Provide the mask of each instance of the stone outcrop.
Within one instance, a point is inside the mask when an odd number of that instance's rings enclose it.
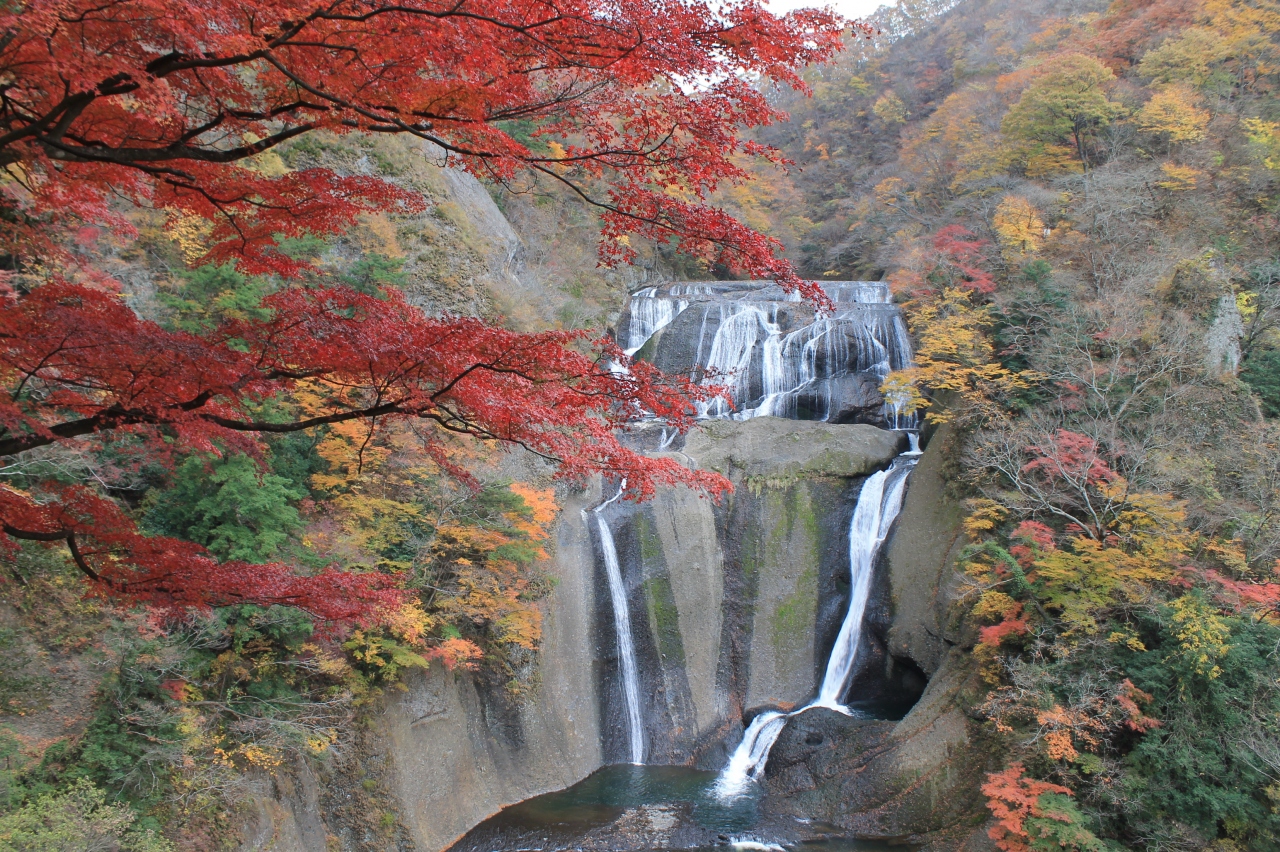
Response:
[[[985,821],[987,810],[979,788],[986,772],[999,768],[996,744],[988,741],[982,726],[960,708],[976,688],[964,659],[957,653],[941,665],[921,700],[901,722],[863,721],[822,709],[810,710],[791,720],[773,748],[766,773],[765,811],[771,819],[802,818],[836,827],[845,836],[862,839],[927,843],[930,850],[960,850],[972,842],[975,829]]]
[[[953,569],[955,559],[965,542],[962,533],[963,508],[958,501],[949,497],[946,470],[958,451],[956,435],[951,427],[943,426],[931,438],[926,451],[912,475],[903,508],[885,552],[882,574],[886,576],[891,590],[893,616],[887,639],[891,654],[909,660],[931,677],[945,661],[949,649],[961,640],[949,618],[949,611],[958,593],[958,577]]]

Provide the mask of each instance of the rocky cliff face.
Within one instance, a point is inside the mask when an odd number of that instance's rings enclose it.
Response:
[[[642,506],[619,500],[601,513],[616,545],[638,662],[646,761],[720,769],[757,709],[798,705],[813,697],[849,600],[849,525],[863,480],[905,450],[903,434],[843,420],[884,424],[887,408],[877,389],[883,372],[909,361],[909,345],[881,285],[851,282],[833,297],[846,307],[844,318],[823,327],[806,308],[754,282],[745,289],[746,313],[727,306],[737,290],[707,287],[654,334],[663,299],[684,297],[665,291],[643,307],[655,316],[636,316],[636,300],[620,321],[620,339],[643,338],[659,366],[685,370],[724,358],[736,341],[745,367],[742,401],[827,418],[825,423],[760,416],[745,421],[707,420],[673,451],[659,430],[636,427],[636,441],[691,466],[724,473],[736,489],[719,504],[682,489],[668,489]],[[614,494],[617,483],[596,483],[584,492],[564,494],[553,569],[556,589],[547,600],[539,684],[518,701],[483,676],[435,669],[412,679],[387,701],[353,748],[320,767],[297,766],[265,782],[245,849],[306,850],[385,848],[435,852],[503,806],[575,783],[601,766],[630,759],[617,640],[598,532],[584,513]],[[960,640],[946,620],[953,589],[947,577],[960,515],[943,494],[944,435],[940,435],[919,465],[866,613],[867,631],[850,697],[875,702],[914,701],[932,675],[925,699],[903,722],[850,725],[846,718],[807,713],[782,736],[768,774],[768,810],[780,819],[804,814],[872,837],[931,832],[972,812],[972,779],[955,771],[953,758],[976,742],[971,724],[954,707],[965,681],[963,658],[950,650]],[[520,239],[485,192],[464,175],[446,173],[441,190],[475,244],[490,294],[519,302],[541,287],[524,259]],[[749,314],[741,334],[718,333],[722,324]],[[876,790],[847,787],[850,775],[858,775]],[[868,816],[877,807],[894,818]]]
[[[378,728],[394,767],[391,787],[402,819],[420,850],[439,850],[484,817],[515,801],[570,785],[603,764],[597,708],[597,683],[591,661],[598,656],[594,612],[598,605],[592,582],[594,559],[580,511],[599,497],[594,490],[565,499],[552,573],[557,587],[546,607],[539,684],[533,696],[518,702],[509,698],[501,685],[437,668],[407,684],[408,690],[391,700]]]

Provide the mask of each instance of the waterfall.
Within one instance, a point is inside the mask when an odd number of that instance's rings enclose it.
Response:
[[[657,347],[690,371],[707,371],[706,383],[726,386],[729,398],[699,404],[700,418],[727,417],[740,420],[764,415],[823,421],[877,404],[872,393],[892,371],[910,366],[912,355],[908,331],[884,282],[825,282],[821,284],[836,307],[831,316],[816,316],[795,296],[766,281],[673,284],[639,291],[631,298],[622,341],[626,352],[633,356],[655,335],[688,310],[698,317],[670,342],[664,337]],[[903,415],[901,400],[885,399],[880,420],[895,430],[916,427],[914,415]]]
[[[749,781],[757,780],[763,772],[768,754],[791,715],[776,711],[766,711],[757,715],[744,733],[744,738],[732,755],[729,762],[716,783],[716,792],[723,797],[731,797],[741,792]]]
[[[860,643],[863,617],[870,593],[875,561],[893,523],[901,509],[907,476],[916,463],[915,459],[906,459],[887,470],[872,475],[865,482],[850,526],[849,543],[851,582],[849,607],[831,653],[817,699],[809,705],[848,712],[840,701],[853,669]]]
[[[600,537],[612,605],[629,731],[630,763],[642,765],[644,758],[644,730],[641,717],[638,670],[625,585],[623,581],[618,557],[612,533],[602,514],[602,510],[621,496],[627,486],[625,478],[621,483],[617,494],[599,505],[593,511]]]
[[[689,306],[690,302],[686,299],[670,298],[687,293],[691,295],[700,294],[698,288],[688,288],[672,287],[669,296],[660,296],[657,287],[651,287],[633,294],[631,302],[627,344],[624,350],[628,355],[632,355],[641,348],[647,340],[660,330],[673,321],[676,316]]]
[[[890,373],[911,366],[912,354],[908,330],[885,282],[822,282],[835,310],[826,316],[770,281],[682,282],[647,288],[634,294],[619,329],[619,342],[629,356],[647,347],[664,369],[705,375],[704,381],[727,388],[727,398],[697,403],[699,417],[745,419],[761,416],[844,422],[855,419],[905,430],[916,428],[915,416],[904,413],[906,399],[884,399],[878,389]],[[868,477],[861,490],[849,533],[851,584],[849,605],[816,698],[799,711],[818,706],[850,713],[841,702],[856,664],[875,560],[901,507],[907,478],[919,455],[914,433],[912,447],[887,470]],[[602,511],[625,491],[625,479],[618,494],[593,509],[612,603],[632,762],[643,763],[645,747],[637,664],[628,603],[614,539]],[[755,717],[716,785],[721,794],[732,799],[763,773],[770,750],[792,714],[770,711]],[[668,450],[678,434],[663,427],[658,450]]]
[[[822,707],[849,714],[841,699],[852,674],[860,645],[862,623],[868,599],[877,556],[902,507],[907,478],[918,461],[918,451],[902,454],[889,469],[873,474],[864,482],[850,526],[849,543],[851,582],[849,606],[830,657],[818,695],[813,701],[798,710],[785,714],[774,711],[759,714],[747,729],[716,784],[717,793],[724,798],[732,798],[743,793],[749,785],[763,774],[770,750],[790,718],[813,707]]]

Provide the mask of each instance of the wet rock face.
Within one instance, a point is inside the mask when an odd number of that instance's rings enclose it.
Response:
[[[879,389],[881,380],[876,374],[864,373],[843,376],[831,383],[831,403],[829,411],[828,422],[835,424],[847,424],[866,423],[877,425],[883,422],[884,399]],[[816,405],[818,400],[814,400],[810,405]]]

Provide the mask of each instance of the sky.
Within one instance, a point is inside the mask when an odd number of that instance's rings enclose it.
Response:
[[[834,10],[847,18],[858,18],[868,15],[882,5],[895,5],[897,0],[766,0],[766,4],[771,11],[778,12],[785,12],[795,8],[831,6]]]

